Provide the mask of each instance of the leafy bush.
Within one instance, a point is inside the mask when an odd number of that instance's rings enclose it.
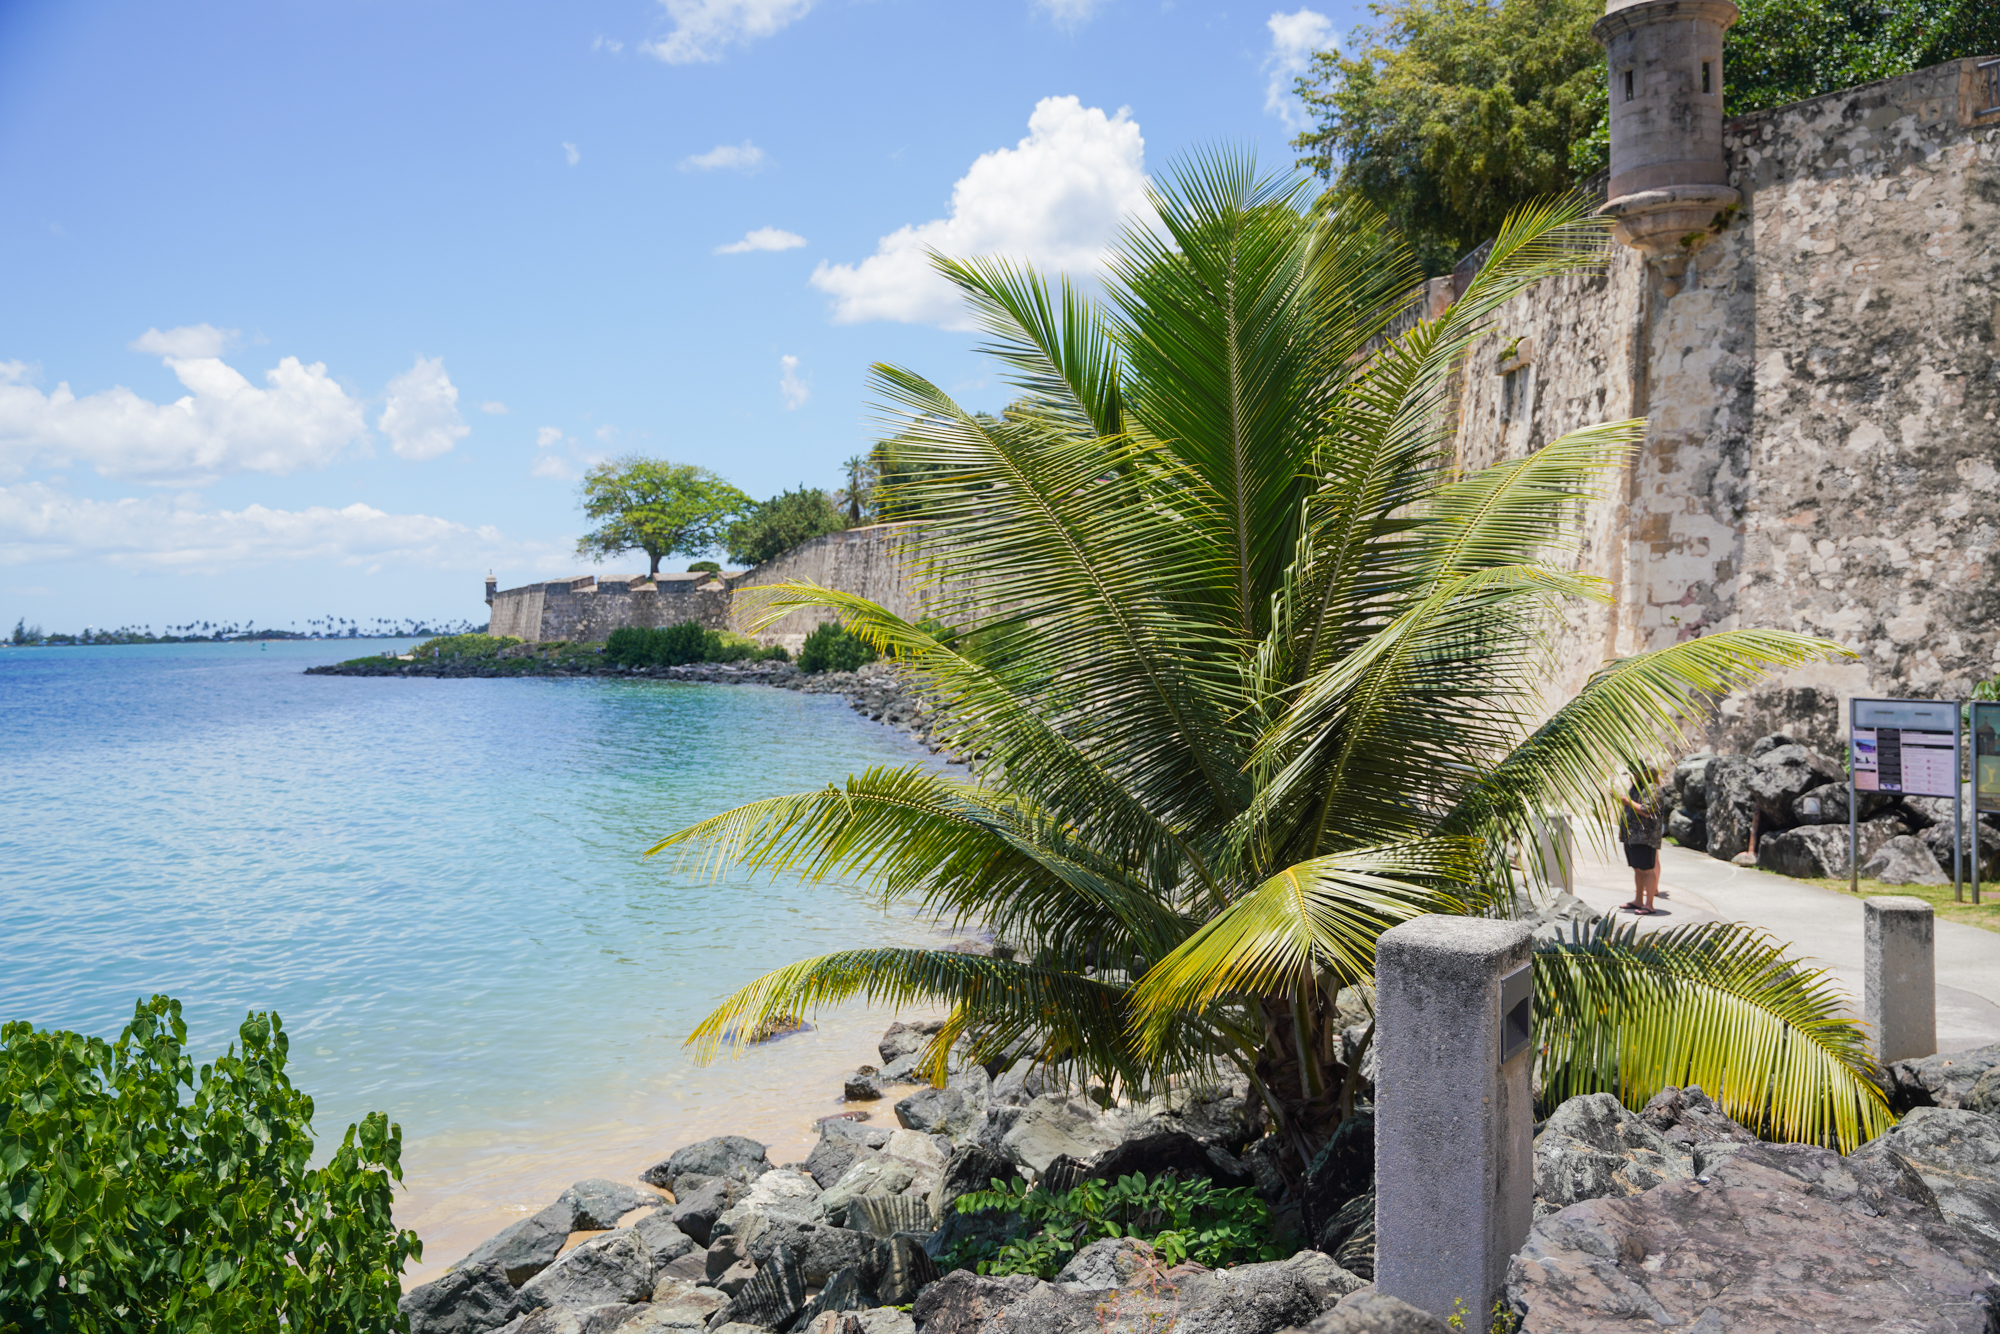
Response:
[[[411,651],[418,660],[437,658],[494,658],[504,649],[522,643],[519,638],[504,636],[494,636],[482,633],[465,634],[435,637],[424,642]]]
[[[271,1331],[310,1334],[400,1330],[398,1274],[422,1253],[417,1237],[392,1223],[392,1182],[400,1179],[401,1129],[376,1112],[348,1129],[325,1167],[310,1168],[312,1099],[295,1089],[284,1072],[289,1042],[276,1013],[251,1012],[239,1030],[240,1047],[198,1069],[187,1055],[180,1003],[157,995],[140,1005],[116,1041],[17,1022],[0,1026],[0,1257],[0,1332]]]
[[[1207,1267],[1278,1258],[1268,1206],[1249,1188],[1222,1188],[1207,1180],[1184,1181],[1165,1175],[1149,1181],[1143,1174],[1132,1174],[1111,1183],[1088,1179],[1066,1193],[1028,1189],[1023,1182],[994,1180],[990,1191],[969,1192],[955,1203],[962,1215],[987,1210],[1021,1217],[1034,1230],[999,1247],[990,1259],[952,1253],[945,1257],[951,1268],[975,1264],[979,1273],[997,1275],[1025,1273],[1052,1280],[1075,1252],[1100,1239],[1125,1236],[1149,1242],[1169,1266],[1191,1260]]]
[[[699,662],[719,662],[783,660],[789,656],[782,647],[762,648],[749,638],[726,631],[720,632],[703,628],[697,621],[689,620],[665,628],[623,627],[613,631],[606,642],[605,657],[619,665],[637,667],[673,666]]]
[[[702,572],[715,573],[720,573],[723,568],[720,564],[712,560],[699,560],[688,564],[687,573],[698,573]]]
[[[802,486],[757,504],[728,528],[727,551],[731,562],[754,566],[817,537],[849,528],[849,517],[823,490]]]
[[[876,659],[877,654],[873,647],[838,623],[828,622],[822,624],[806,638],[799,652],[798,665],[801,671],[810,674],[828,671],[852,671]]]

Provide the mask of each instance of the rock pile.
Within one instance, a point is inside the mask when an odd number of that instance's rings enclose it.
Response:
[[[1847,778],[1841,764],[1785,735],[1777,733],[1757,740],[1747,756],[1695,754],[1675,765],[1662,796],[1669,810],[1665,832],[1683,846],[1795,877],[1836,877],[1849,875]],[[1859,793],[1857,840],[1862,876],[1892,884],[1949,883],[1953,857],[1953,802],[1948,798],[1905,797],[1884,793]],[[1975,828],[1981,879],[2000,878],[2000,816],[1989,814],[1970,824],[1965,833],[1968,876]]]

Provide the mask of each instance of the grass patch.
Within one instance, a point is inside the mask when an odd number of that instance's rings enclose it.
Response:
[[[1981,903],[1977,907],[1970,903],[1970,883],[1961,886],[1966,902],[1954,902],[1952,885],[1892,885],[1865,878],[1860,881],[1858,894],[1850,889],[1848,876],[1833,878],[1798,878],[1798,882],[1858,898],[1888,895],[1915,897],[1932,904],[1937,918],[1961,923],[2000,933],[2000,885],[1981,879]]]

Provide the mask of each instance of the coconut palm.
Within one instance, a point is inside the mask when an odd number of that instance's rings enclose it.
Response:
[[[1580,203],[1552,203],[1515,214],[1466,293],[1435,319],[1396,320],[1422,276],[1372,213],[1307,204],[1301,182],[1257,179],[1250,161],[1226,154],[1185,163],[1152,197],[1159,226],[1130,228],[1113,254],[1103,301],[1001,260],[937,261],[968,299],[1021,398],[1001,419],[972,414],[914,372],[879,365],[873,377],[912,469],[902,500],[925,520],[916,572],[935,598],[921,629],[862,598],[801,583],[775,590],[767,614],[821,607],[898,660],[943,707],[951,747],[983,756],[978,782],[915,766],[870,770],[826,790],[754,802],[670,835],[652,849],[703,849],[710,865],[861,879],[945,922],[985,924],[1012,951],[849,950],[779,968],[728,998],[690,1038],[703,1058],[765,1017],[850,998],[948,1004],[951,1017],[929,1053],[940,1078],[947,1048],[1057,1062],[1070,1078],[1139,1092],[1233,1068],[1250,1079],[1300,1168],[1349,1109],[1354,1082],[1335,1002],[1342,988],[1369,979],[1378,934],[1422,912],[1509,913],[1520,887],[1508,856],[1549,808],[1607,819],[1613,778],[1669,751],[1719,697],[1769,669],[1817,659],[1833,646],[1775,630],[1723,632],[1606,664],[1552,713],[1544,696],[1561,608],[1608,593],[1569,565],[1582,502],[1623,463],[1641,422],[1590,425],[1515,461],[1465,472],[1451,458],[1454,374],[1500,304],[1541,280],[1603,259],[1604,231]],[[1606,929],[1546,948],[1537,1021],[1550,1090],[1611,1089],[1632,1103],[1694,1072],[1748,1123],[1845,1144],[1884,1116],[1859,1037],[1821,981],[1787,965],[1772,943],[1732,927],[1638,941]]]

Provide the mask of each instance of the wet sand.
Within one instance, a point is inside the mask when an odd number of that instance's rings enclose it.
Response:
[[[628,1181],[681,1146],[718,1134],[742,1134],[767,1143],[773,1165],[802,1161],[817,1141],[816,1119],[845,1111],[866,1110],[871,1124],[894,1127],[893,1096],[871,1103],[845,1104],[841,1091],[844,1076],[860,1064],[879,1064],[876,1041],[898,1014],[886,1008],[853,1005],[821,1012],[812,1030],[775,1039],[734,1058],[725,1055],[706,1068],[696,1067],[674,1041],[661,1040],[653,1051],[634,1054],[646,1066],[620,1090],[583,1097],[561,1087],[561,1071],[551,1071],[548,1102],[475,1137],[415,1139],[405,1127],[404,1181],[395,1210],[397,1225],[418,1231],[425,1257],[403,1277],[406,1289],[436,1279],[484,1239],[552,1202],[570,1183],[590,1176]]]

